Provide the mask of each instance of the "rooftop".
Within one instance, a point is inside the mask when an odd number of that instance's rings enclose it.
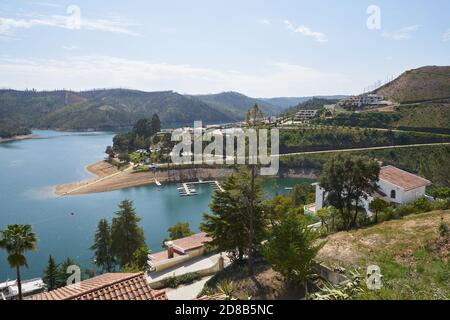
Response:
[[[421,187],[430,185],[431,183],[430,181],[421,177],[405,171],[397,168],[393,166],[383,166],[380,171],[379,178],[383,180],[391,183],[402,188],[407,191]]]
[[[195,249],[201,247],[206,243],[211,241],[213,239],[204,232],[202,232],[187,237],[175,240],[172,241],[174,248],[184,253],[184,252]]]
[[[168,300],[164,291],[159,291],[151,289],[143,273],[107,273],[82,281],[78,284],[74,284],[44,293],[37,294],[30,297],[31,300]]]

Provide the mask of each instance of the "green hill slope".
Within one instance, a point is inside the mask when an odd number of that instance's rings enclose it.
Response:
[[[376,93],[384,96],[394,101],[403,103],[408,102],[416,102],[444,98],[450,98],[450,66],[426,66],[420,68],[407,71],[391,82],[374,91]]]
[[[138,119],[145,117],[151,117],[154,113],[158,114],[163,123],[191,123],[195,120],[202,120],[206,122],[225,122],[234,120],[237,116],[213,107],[194,97],[186,96],[171,91],[159,92],[145,92],[133,90],[113,89],[78,92],[62,91],[43,92],[29,91],[0,90],[0,120],[7,123],[30,127],[70,130],[109,129],[132,126]]]

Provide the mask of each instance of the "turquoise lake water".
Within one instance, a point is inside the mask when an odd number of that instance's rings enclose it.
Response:
[[[26,253],[29,269],[22,268],[23,279],[41,276],[50,254],[60,261],[70,256],[84,267],[92,267],[92,252],[88,249],[92,244],[97,223],[102,217],[111,220],[117,210],[117,204],[124,199],[133,200],[137,213],[142,219],[140,223],[144,229],[148,246],[154,251],[161,251],[161,241],[167,237],[167,228],[181,221],[189,222],[193,230],[197,232],[203,213],[209,211],[208,205],[211,199],[212,189],[205,185],[198,188],[199,195],[191,197],[179,197],[176,184],[168,184],[158,187],[152,185],[125,189],[104,193],[64,197],[59,197],[53,194],[53,187],[59,184],[77,181],[93,177],[85,170],[85,166],[104,158],[105,146],[111,145],[113,133],[73,133],[49,131],[34,131],[40,138],[0,144],[0,230],[9,224],[18,223],[31,224],[38,237],[37,251]],[[301,179],[270,179],[265,182],[266,192],[271,195],[287,193],[285,187],[308,182]],[[8,266],[5,253],[0,251],[0,282],[10,279],[15,279],[15,271]]]

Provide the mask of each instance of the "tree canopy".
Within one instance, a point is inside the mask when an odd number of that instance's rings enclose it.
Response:
[[[137,215],[133,206],[133,202],[129,200],[124,200],[119,205],[120,210],[116,212],[116,216],[112,219],[111,236],[111,252],[118,260],[121,267],[132,261],[133,254],[138,248],[146,246],[145,241],[144,231],[138,224],[141,219]]]
[[[238,171],[226,179],[222,184],[224,192],[216,191],[213,195],[213,199],[210,204],[211,214],[204,214],[203,222],[201,224],[201,230],[209,234],[213,238],[211,245],[221,251],[226,251],[232,253],[234,260],[242,260],[245,254],[259,246],[264,237],[267,224],[267,220],[264,210],[264,196],[261,181],[257,178],[252,192],[250,171],[242,166]],[[254,209],[254,216],[253,220],[254,232],[251,243],[248,241],[250,229],[250,208],[252,205]],[[251,196],[254,190],[254,196]]]
[[[379,163],[366,157],[353,156],[340,154],[330,159],[325,165],[323,174],[320,180],[321,187],[326,191],[328,203],[338,209],[346,229],[348,230],[356,225],[359,206],[362,199],[367,199],[370,194],[375,191],[380,169]]]

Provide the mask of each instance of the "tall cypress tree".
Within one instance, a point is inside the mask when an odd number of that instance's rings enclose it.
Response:
[[[94,244],[89,248],[94,251],[95,263],[102,271],[106,272],[110,272],[114,270],[115,261],[111,251],[111,229],[109,224],[106,219],[101,219],[98,223]]]
[[[157,133],[161,130],[161,123],[159,118],[157,114],[155,113],[152,117],[151,121],[151,125],[152,135],[153,135]]]
[[[137,215],[133,206],[133,202],[129,200],[124,200],[119,205],[120,210],[116,214],[112,221],[111,234],[111,252],[118,260],[121,267],[132,261],[133,253],[140,247],[146,246],[145,241],[144,230],[137,224],[141,220]]]
[[[59,273],[59,267],[52,256],[50,255],[49,254],[48,264],[46,268],[44,270],[43,280],[46,285],[47,285],[47,289],[50,291],[55,289],[58,288],[60,274]]]

